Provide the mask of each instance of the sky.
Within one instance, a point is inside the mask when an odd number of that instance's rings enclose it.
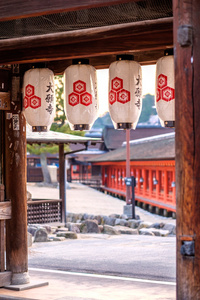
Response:
[[[108,109],[108,69],[103,69],[101,70],[97,70],[98,93],[99,101],[99,114],[100,116],[104,114]],[[143,95],[150,94],[154,95],[155,93],[155,65],[151,65],[147,66],[142,66],[142,89]]]

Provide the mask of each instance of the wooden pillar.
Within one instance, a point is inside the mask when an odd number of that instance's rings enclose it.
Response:
[[[146,171],[143,167],[142,170],[142,176],[144,180],[143,185],[143,195],[144,197],[147,191],[147,182]]]
[[[168,191],[168,181],[167,172],[168,171],[164,170],[164,202],[167,203]]]
[[[158,182],[156,186],[156,198],[158,201],[160,193],[160,189],[161,183],[159,179],[159,174],[158,165],[156,168],[156,178]]]
[[[152,197],[153,191],[153,182],[152,169],[149,169],[149,197]]]
[[[28,256],[27,233],[27,204],[26,181],[26,123],[25,118],[21,110],[21,94],[19,77],[12,75],[12,83],[11,106],[10,110],[5,112],[5,184],[6,198],[11,200],[12,206],[12,216],[11,220],[8,220],[6,225],[6,260],[7,270],[12,271],[12,284],[24,284],[29,282],[28,269]]]
[[[62,198],[62,222],[66,221],[65,220],[66,212],[65,213],[66,205],[66,174],[65,163],[64,148],[64,144],[59,144],[59,196],[61,200]]]
[[[5,270],[5,233],[4,235],[5,231],[5,224],[4,220],[0,220],[0,272],[4,272]],[[0,185],[0,202],[3,202],[4,200],[4,187],[1,183]]]
[[[199,54],[200,44],[200,0],[173,0],[174,29],[175,63],[175,88],[176,110],[176,173],[177,225],[177,298],[182,300],[187,299],[200,299],[200,174],[200,126],[199,122],[200,118],[200,93],[199,89],[200,81],[200,58]]]

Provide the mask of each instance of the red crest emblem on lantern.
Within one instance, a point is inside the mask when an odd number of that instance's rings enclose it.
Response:
[[[116,101],[121,103],[124,104],[130,101],[131,100],[130,95],[130,91],[123,89],[123,79],[119,78],[120,77],[115,77],[111,82],[111,89],[109,93],[109,102],[111,105],[115,103]]]
[[[161,74],[158,76],[157,85],[157,90],[156,101],[164,100],[164,101],[168,102],[175,99],[175,92],[174,88],[169,87],[167,84],[167,76],[163,74]]]
[[[41,98],[35,95],[35,87],[33,85],[29,84],[25,87],[24,107],[25,109],[29,107],[33,108],[34,109],[41,107]]]
[[[68,101],[69,105],[74,106],[80,103],[81,104],[86,106],[90,106],[88,105],[92,104],[92,96],[90,93],[86,92],[86,84],[84,81],[80,80],[79,80],[73,83],[73,91],[72,93],[68,95]]]

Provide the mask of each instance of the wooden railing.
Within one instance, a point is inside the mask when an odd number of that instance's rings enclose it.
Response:
[[[102,180],[101,176],[92,176],[91,178],[91,173],[89,177],[88,177],[83,174],[84,175],[82,175],[78,177],[72,178],[72,181],[75,182],[79,182],[81,183],[97,189],[100,189],[101,186],[101,182]]]
[[[5,220],[7,220],[11,218],[11,202],[9,201],[5,201],[4,196],[4,185],[0,185],[0,287],[2,287],[11,283],[11,273],[10,271],[6,271],[5,258],[5,243],[6,235],[5,237],[6,232],[5,227]]]
[[[95,179],[87,179],[80,181],[81,183],[97,189],[100,189],[101,185],[101,180]]]
[[[131,176],[135,176],[137,183],[135,189],[135,197],[136,201],[150,205],[173,212],[177,211],[176,210],[175,185],[175,161],[136,161],[131,163]],[[125,182],[126,172],[125,163],[107,164],[108,165],[103,165],[102,170],[102,184],[101,189],[110,193],[114,195],[125,197],[126,193],[126,187]]]
[[[35,223],[40,224],[56,222],[62,222],[62,200],[60,199],[33,199],[32,201],[28,201],[27,204],[27,214],[28,224],[33,224]]]

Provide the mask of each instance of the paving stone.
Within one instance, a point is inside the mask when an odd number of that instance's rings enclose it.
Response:
[[[150,222],[144,222],[144,221],[140,223],[138,227],[138,231],[139,230],[143,228],[148,228],[153,224]]]
[[[54,236],[49,236],[47,237],[51,240],[49,241],[63,241],[67,238],[60,236],[62,237]]]
[[[57,228],[56,232],[67,232],[69,229],[66,227],[59,227],[61,228]],[[67,227],[68,222],[66,225]]]
[[[48,238],[48,234],[45,228],[38,228],[35,233],[34,238],[34,242],[47,242]]]
[[[116,219],[115,218],[107,217],[104,219],[104,224],[108,225],[113,226],[115,225],[115,221]]]
[[[97,220],[86,220],[84,221],[83,221],[80,227],[80,232],[83,233],[99,233],[99,229],[98,227]]]
[[[67,223],[66,225],[69,231],[76,232],[76,233],[80,233],[81,229],[82,223]]]
[[[138,228],[140,223],[142,222],[139,220],[131,219],[127,221],[127,225],[125,226],[127,226],[134,229],[134,228]]]
[[[166,224],[161,228],[164,230],[168,230],[170,234],[176,235],[176,226],[172,224],[168,223],[170,224]]]
[[[103,228],[103,233],[110,235],[119,235],[120,233],[115,227],[108,225],[104,225]]]
[[[74,232],[69,231],[67,232],[59,232],[55,235],[58,237],[65,237],[67,239],[77,239],[77,234]]]
[[[128,227],[122,226],[117,225],[116,227],[115,225],[115,229],[120,233],[123,234],[136,235],[138,234],[138,230],[137,229],[133,229]]]
[[[114,226],[115,224],[115,226],[119,225],[123,226],[127,226],[128,222],[127,220],[123,219],[116,219],[115,222]]]
[[[142,228],[139,230],[139,234],[142,235],[146,235],[155,236],[155,235],[150,228]]]

